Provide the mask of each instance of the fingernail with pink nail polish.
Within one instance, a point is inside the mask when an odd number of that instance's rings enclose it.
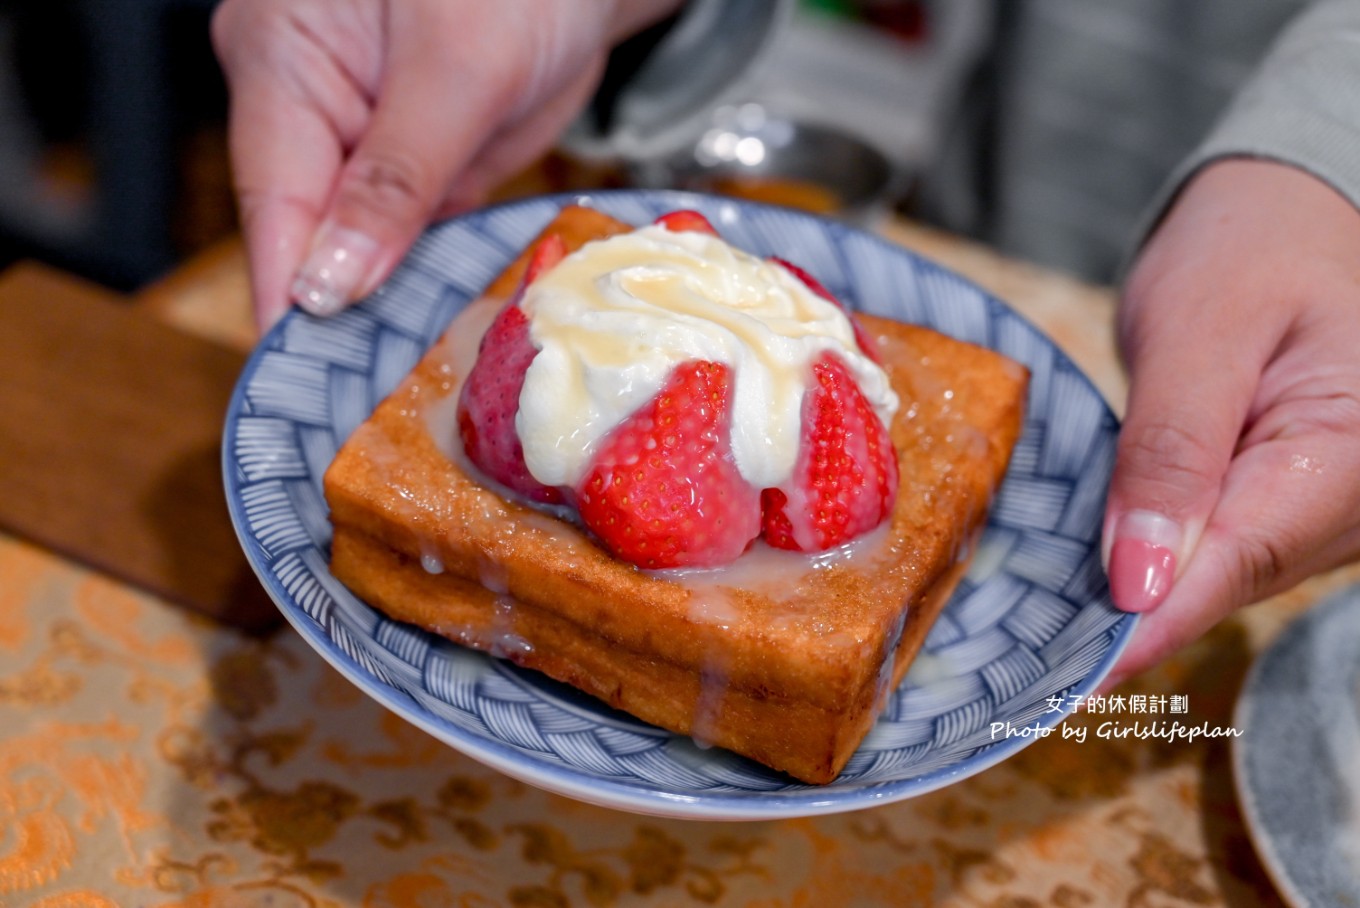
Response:
[[[331,226],[322,229],[320,237],[296,277],[291,289],[292,298],[304,309],[316,315],[328,315],[337,311],[353,298],[370,269],[377,245],[370,237],[352,230]]]
[[[1108,572],[1112,596],[1117,606],[1128,612],[1144,612],[1157,606],[1168,594],[1175,576],[1182,535],[1180,525],[1164,516],[1150,511],[1135,510],[1124,513],[1117,521],[1110,553]]]

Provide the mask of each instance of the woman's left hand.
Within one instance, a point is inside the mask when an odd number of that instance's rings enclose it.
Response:
[[[1360,211],[1328,185],[1295,167],[1259,160],[1229,159],[1208,165],[1187,185],[1143,251],[1127,281],[1119,315],[1119,338],[1130,372],[1130,395],[1107,507],[1105,538],[1112,594],[1119,608],[1146,614],[1106,686],[1152,665],[1195,639],[1233,611],[1360,556]]]

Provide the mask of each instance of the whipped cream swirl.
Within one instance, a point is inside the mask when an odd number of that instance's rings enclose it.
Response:
[[[785,268],[734,248],[721,239],[702,232],[675,232],[656,225],[589,243],[537,278],[528,288],[520,306],[529,319],[531,341],[539,350],[524,379],[516,425],[529,471],[546,486],[577,486],[601,440],[628,416],[654,398],[678,364],[697,359],[725,364],[732,375],[732,452],[741,475],[755,488],[780,487],[791,475],[798,456],[803,398],[811,378],[811,365],[825,350],[833,350],[846,364],[870,404],[887,425],[899,403],[884,371],[858,349],[852,325],[842,308],[818,296]]]

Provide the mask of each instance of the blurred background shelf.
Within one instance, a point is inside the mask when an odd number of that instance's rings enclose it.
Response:
[[[224,146],[225,91],[209,45],[207,25],[216,0],[5,0],[0,3],[0,256],[37,258],[123,290],[140,286],[207,242],[235,226]]]

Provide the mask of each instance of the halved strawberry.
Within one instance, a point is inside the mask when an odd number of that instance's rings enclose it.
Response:
[[[530,256],[524,276],[513,300],[517,305],[525,290],[540,274],[559,263],[567,254],[565,242],[560,234],[552,233],[542,238],[536,245]]]
[[[888,431],[867,401],[842,359],[827,351],[813,365],[813,384],[804,398],[800,448],[793,476],[784,487],[762,491],[763,530],[766,541],[774,547],[809,552],[820,551],[840,545],[877,526],[890,512],[898,490],[898,462]]]
[[[802,268],[782,258],[773,256],[768,260],[789,271],[814,293],[842,309],[850,320],[857,343],[863,353],[875,363],[883,365],[876,343],[864,328],[850,308],[842,301],[828,290],[818,279]]]
[[[700,232],[718,236],[718,232],[703,214],[689,209],[681,209],[661,216],[656,219],[655,223],[673,232]]]
[[[561,236],[551,234],[539,243],[532,254],[523,279],[515,294],[496,316],[480,343],[478,357],[463,385],[457,413],[459,431],[467,457],[488,476],[530,500],[543,503],[559,503],[563,499],[559,490],[543,485],[530,474],[524,459],[523,449],[514,424],[526,371],[538,351],[531,343],[528,320],[519,305],[526,287],[543,272],[561,260],[567,254]]]
[[[655,398],[621,423],[602,443],[576,492],[581,519],[606,549],[619,558],[644,568],[699,567],[725,564],[742,554],[760,531],[759,492],[742,478],[732,457],[729,435],[731,375],[726,365],[694,360],[677,367]]]

